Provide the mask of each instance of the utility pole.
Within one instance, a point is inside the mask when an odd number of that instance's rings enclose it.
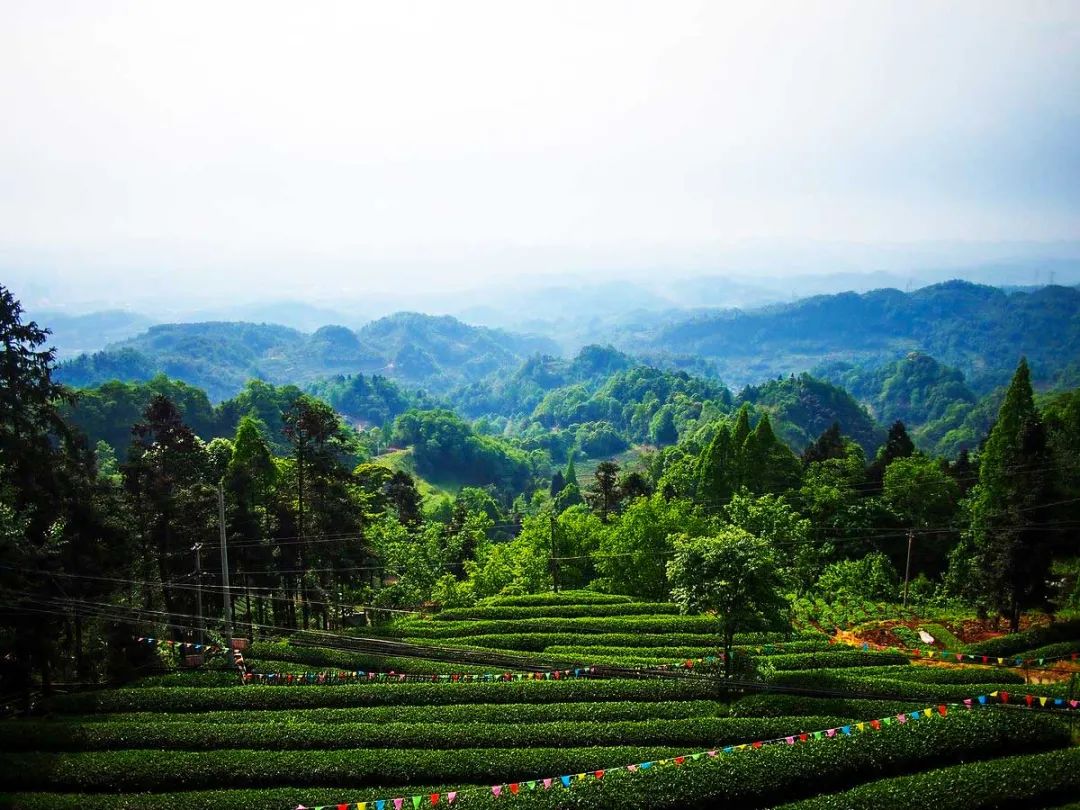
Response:
[[[205,633],[205,624],[203,608],[203,593],[202,582],[201,553],[202,543],[197,543],[191,548],[195,555],[196,596],[197,606],[197,625],[199,633],[198,638],[198,643],[202,644],[206,644]]]
[[[903,606],[906,608],[908,600],[908,591],[910,575],[911,558],[914,536],[914,530],[909,528],[907,536],[908,543],[907,546],[907,555],[905,571],[903,598]]]
[[[559,592],[560,587],[559,576],[559,563],[557,554],[556,535],[556,519],[553,512],[550,517],[550,535],[551,557],[551,567],[553,579],[553,586],[555,593]]]
[[[220,480],[218,484],[219,528],[220,537],[223,593],[225,617],[225,631],[228,645],[229,665],[234,663],[232,612],[231,598],[229,580],[229,570],[227,546],[223,487]]]

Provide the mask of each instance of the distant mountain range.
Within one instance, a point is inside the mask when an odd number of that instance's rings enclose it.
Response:
[[[912,374],[945,374],[951,386],[949,402],[981,398],[1007,380],[1020,356],[1027,355],[1040,388],[1080,385],[1080,288],[1054,286],[1006,292],[997,288],[952,280],[908,293],[893,289],[825,295],[753,309],[646,312],[596,319],[587,331],[599,331],[600,341],[656,365],[721,379],[733,389],[817,368],[827,378],[847,386],[882,418],[890,417],[874,404],[874,380],[858,387],[864,374],[918,351],[946,367],[946,371],[919,369]],[[376,373],[436,394],[489,378],[502,385],[529,355],[567,356],[566,341],[464,323],[452,317],[402,313],[373,321],[355,331],[344,326],[323,326],[312,333],[281,325],[240,322],[211,322],[146,325],[138,317],[123,313],[99,313],[94,316],[41,323],[55,328],[59,344],[90,328],[119,337],[104,350],[75,357],[60,365],[59,377],[70,384],[85,387],[110,379],[145,380],[160,372],[206,389],[216,401],[233,395],[250,378],[303,385],[321,378],[358,373]],[[526,296],[520,301],[521,327],[532,324],[532,301]]]
[[[882,365],[917,350],[961,371],[975,393],[985,393],[1006,381],[1022,355],[1027,355],[1040,385],[1070,384],[1080,370],[1080,288],[1052,286],[1008,293],[1001,289],[954,280],[908,293],[893,289],[817,296],[793,303],[752,310],[707,311],[665,323],[634,341],[638,351],[660,351],[696,356],[713,363],[726,383],[740,385],[810,369],[824,362],[840,360],[861,365]]]
[[[310,334],[280,325],[237,322],[211,322],[154,325],[141,334],[112,344],[103,351],[82,355],[61,364],[56,375],[67,384],[83,388],[109,380],[142,381],[161,373],[205,389],[214,401],[224,399],[239,391],[248,379],[257,378],[276,383],[306,384],[325,377],[359,372],[378,373],[424,389],[441,390],[481,378],[500,369],[512,367],[531,354],[557,352],[557,347],[550,340],[468,325],[448,316],[439,317],[410,313],[401,313],[369,323],[357,332],[342,326],[324,326]]]

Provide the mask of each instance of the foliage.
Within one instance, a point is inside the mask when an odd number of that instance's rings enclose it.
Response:
[[[786,625],[788,604],[779,594],[780,581],[772,551],[767,543],[736,527],[726,527],[711,537],[693,538],[682,535],[675,541],[673,558],[668,563],[667,570],[672,586],[672,598],[684,612],[707,612],[715,614],[725,659],[725,672],[730,675],[732,663],[732,650],[736,634],[753,630],[776,630]]]

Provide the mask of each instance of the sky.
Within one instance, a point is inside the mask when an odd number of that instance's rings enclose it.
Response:
[[[1006,255],[1080,257],[1080,2],[679,2],[407,2],[77,2],[0,0],[0,272],[41,304],[112,303],[301,296],[313,301],[349,300],[403,288],[435,292],[513,278],[751,272],[880,269],[892,262],[979,261]]]

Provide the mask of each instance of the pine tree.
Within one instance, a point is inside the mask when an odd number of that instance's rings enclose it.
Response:
[[[566,486],[573,485],[579,489],[580,487],[576,474],[573,455],[571,452],[564,478]]]
[[[1050,469],[1051,456],[1043,423],[1034,403],[1027,360],[1021,360],[981,455],[980,480],[970,495],[971,532],[977,555],[978,587],[982,603],[1007,618],[1013,631],[1018,629],[1022,610],[1045,605],[1054,540],[1046,525],[1050,516],[1048,505],[1054,500],[1054,484]]]
[[[807,464],[824,461],[832,458],[843,459],[846,455],[846,450],[839,423],[835,422],[816,439],[803,453],[803,461]]]
[[[698,494],[704,499],[712,501],[726,502],[734,491],[736,480],[737,448],[735,447],[731,431],[725,423],[718,427],[713,439],[703,452],[698,461]]]
[[[778,493],[797,485],[800,475],[800,466],[797,458],[786,445],[776,437],[767,414],[763,414],[753,431],[747,438],[743,446],[739,467],[742,471],[742,482],[753,494]]]

